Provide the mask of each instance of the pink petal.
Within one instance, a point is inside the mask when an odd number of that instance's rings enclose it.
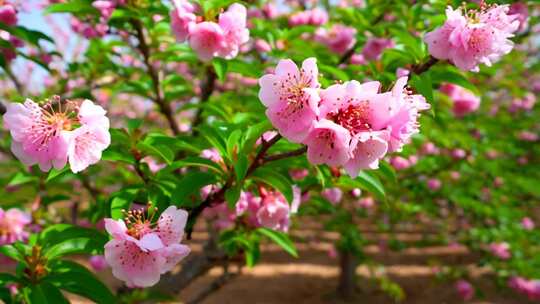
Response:
[[[174,206],[169,206],[161,215],[158,221],[158,234],[163,243],[167,246],[180,242],[183,236],[185,226],[187,222],[188,213],[184,210],[178,209]]]

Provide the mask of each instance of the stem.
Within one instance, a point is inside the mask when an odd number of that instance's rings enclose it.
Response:
[[[5,114],[7,110],[4,104],[0,102],[0,115],[1,115]]]
[[[136,35],[139,42],[140,43],[136,46],[142,55],[148,73],[151,78],[153,87],[154,95],[153,99],[154,103],[158,105],[161,113],[165,116],[174,135],[180,135],[180,130],[176,121],[174,118],[172,109],[169,103],[165,102],[161,89],[161,87],[158,73],[152,64],[150,60],[150,49],[146,41],[141,21],[136,19],[132,19],[131,23],[136,31]]]
[[[289,152],[286,152],[265,157],[264,159],[264,163],[275,161],[291,157],[299,156],[303,154],[307,151],[307,146],[304,146],[300,148]]]
[[[25,90],[24,92],[24,88],[21,83],[13,73],[9,65],[5,65],[4,70],[6,73],[8,77],[13,83],[15,87],[19,94],[19,95],[24,96]]]
[[[349,60],[355,52],[358,47],[359,47],[359,43],[357,42],[354,46],[345,53],[340,59],[338,63],[338,65],[342,64]]]
[[[198,125],[202,123],[202,111],[203,113],[202,104],[205,103],[209,99],[213,92],[215,88],[215,83],[217,78],[217,74],[212,66],[208,66],[206,70],[206,75],[205,79],[201,85],[201,95],[199,104],[200,108],[198,109],[193,122],[192,127],[194,135],[198,134],[195,129]]]
[[[300,155],[307,151],[307,146],[293,151],[266,157],[265,156],[269,149],[283,137],[279,134],[268,141],[263,141],[260,149],[247,171],[244,179],[250,175],[259,167],[268,162],[272,161]],[[216,203],[222,203],[226,192],[232,185],[234,181],[234,175],[231,175],[222,188],[217,192],[210,195],[200,204],[191,209],[188,218],[188,224],[186,229],[187,239],[191,239],[191,234],[192,234],[194,225],[198,217],[207,207],[211,207]]]
[[[427,71],[439,61],[439,60],[434,57],[430,55],[430,56],[427,61],[421,64],[412,65],[414,66],[411,69],[411,74],[415,74],[419,75]]]

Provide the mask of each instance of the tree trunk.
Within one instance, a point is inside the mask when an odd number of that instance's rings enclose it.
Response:
[[[348,251],[340,250],[339,252],[340,266],[339,283],[337,292],[341,298],[346,299],[350,299],[354,296],[356,284],[356,270],[357,262],[355,257],[352,253]]]

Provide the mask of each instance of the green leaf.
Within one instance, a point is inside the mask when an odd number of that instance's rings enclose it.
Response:
[[[83,0],[72,0],[66,3],[58,3],[50,5],[45,9],[45,14],[56,13],[70,13],[89,14],[93,14],[98,15],[99,11],[91,5],[91,2]]]
[[[8,184],[8,186],[13,186],[20,185],[31,182],[37,182],[38,180],[38,178],[34,176],[26,174],[27,173],[21,172],[17,172],[11,179]]]
[[[11,274],[7,273],[0,273],[0,285],[4,285],[5,287],[5,284],[15,282],[19,282],[19,278]]]
[[[380,161],[379,164],[379,170],[376,172],[380,172],[381,175],[388,180],[393,182],[397,182],[397,178],[396,173],[393,167],[385,161]]]
[[[433,88],[431,76],[429,71],[428,71],[426,72],[425,72],[420,75],[413,75],[411,81],[412,86],[422,95],[426,98],[428,102],[433,103]]]
[[[105,284],[104,284],[87,269],[83,266],[71,261],[62,260],[56,262],[51,265],[51,273],[47,276],[46,281],[51,283],[60,288],[72,293],[77,294],[92,300],[98,303],[118,303],[114,296]]]
[[[24,256],[12,245],[2,245],[4,246],[0,246],[0,254],[2,254],[8,257],[17,261],[22,261],[24,260]]]
[[[241,130],[236,130],[232,132],[228,138],[227,143],[227,152],[230,160],[234,160],[235,152],[237,153],[239,152],[238,145],[239,147],[240,138],[242,137],[242,133]]]
[[[247,173],[248,167],[248,160],[246,155],[244,154],[240,154],[239,153],[237,162],[234,164],[234,168],[237,182],[240,183],[245,177]]]
[[[105,245],[105,242],[99,242],[99,240],[95,240],[90,238],[84,237],[79,238],[75,238],[67,240],[57,244],[50,247],[46,250],[45,255],[49,260],[52,260],[62,256],[73,254],[80,254],[84,253],[89,254],[94,254],[98,253],[103,250],[103,246]]]
[[[137,149],[148,155],[156,156],[164,161],[168,164],[171,164],[174,160],[175,155],[173,151],[168,147],[163,145],[158,146],[154,145],[151,145],[144,142],[139,142],[137,145]]]
[[[225,193],[225,197],[227,204],[230,208],[233,208],[235,206],[239,199],[241,192],[241,188],[237,186],[227,189],[227,190]]]
[[[37,285],[31,285],[28,287],[29,289],[28,297],[31,304],[69,304],[69,302],[64,296],[58,288],[50,283],[46,282],[42,282]]]
[[[111,217],[114,219],[119,219],[124,217],[122,210],[129,210],[132,203],[136,197],[140,189],[139,187],[132,187],[130,188],[126,188],[120,191],[113,194],[111,201]]]
[[[262,167],[255,170],[251,176],[252,179],[258,180],[271,186],[276,189],[283,194],[290,204],[293,199],[292,185],[288,177],[282,174],[275,170],[267,168]]]
[[[434,84],[451,83],[458,85],[467,89],[471,91],[477,95],[479,94],[477,87],[471,82],[462,74],[459,71],[455,70],[448,66],[443,66],[443,68],[432,68],[430,71],[431,77]]]
[[[166,172],[171,172],[183,167],[190,166],[194,167],[198,167],[210,169],[221,175],[224,173],[222,167],[218,164],[208,159],[200,157],[187,157],[183,159],[174,162],[163,170]]]
[[[48,183],[62,176],[70,171],[69,166],[68,168],[67,166],[60,170],[53,168],[49,173],[46,180],[46,183]]]
[[[218,78],[220,81],[224,81],[226,76],[228,67],[227,60],[226,60],[222,58],[215,58],[212,60],[212,64],[214,68],[215,72],[218,77]]]
[[[91,239],[95,242],[100,244],[104,244],[108,241],[108,237],[103,233],[95,229],[87,228],[76,226],[69,224],[57,224],[49,227],[43,230],[39,235],[38,243],[47,248],[58,244],[66,240],[74,239],[79,238],[87,238]]]
[[[298,254],[294,244],[290,239],[287,234],[269,229],[267,228],[259,228],[258,227],[257,232],[267,237],[284,249],[284,250],[292,256],[297,257],[298,257]]]
[[[188,202],[193,201],[193,198],[199,198],[199,193],[201,188],[207,185],[216,183],[217,181],[215,174],[207,172],[190,172],[187,174],[177,183],[176,188],[172,195],[171,199],[173,203],[182,205]]]
[[[362,188],[377,196],[379,199],[384,200],[386,196],[385,191],[383,186],[377,177],[374,175],[365,171],[361,171],[358,176],[355,180],[359,182],[360,184],[360,188]]]

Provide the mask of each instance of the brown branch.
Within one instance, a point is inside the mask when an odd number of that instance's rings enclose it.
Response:
[[[307,146],[304,146],[300,148],[292,151],[282,153],[269,156],[263,158],[264,163],[269,163],[267,162],[275,161],[291,157],[299,156],[307,152]]]
[[[141,54],[148,73],[151,78],[153,87],[154,95],[153,100],[155,104],[159,107],[161,113],[165,116],[174,135],[180,134],[180,130],[176,121],[174,118],[172,109],[169,103],[164,99],[160,84],[159,76],[150,59],[150,49],[147,43],[143,30],[143,26],[140,20],[132,19],[131,22],[132,25],[136,31],[136,36],[139,42],[137,47]]]
[[[23,96],[25,95],[25,91],[23,86],[21,83],[13,73],[9,65],[5,65],[4,70],[9,79],[12,81],[19,95]]]
[[[5,114],[7,110],[5,105],[4,104],[0,102],[0,115],[1,115]]]
[[[193,134],[196,135],[197,133],[196,127],[202,123],[202,114],[203,110],[202,107],[203,103],[207,102],[212,94],[215,88],[215,84],[217,77],[217,75],[212,65],[207,67],[204,80],[201,84],[201,95],[199,103],[199,109],[198,109],[192,124]]]
[[[289,157],[298,156],[304,153],[308,149],[304,147],[293,151],[275,155],[273,156],[265,157],[268,150],[283,137],[278,134],[268,141],[263,141],[260,149],[250,166],[248,168],[244,179],[251,175],[256,169],[267,162],[282,159]],[[226,191],[231,187],[234,181],[234,176],[232,174],[220,190],[210,195],[200,204],[191,209],[188,218],[188,224],[186,230],[187,239],[191,239],[191,234],[192,234],[194,225],[198,217],[206,208],[211,207],[215,204],[223,203]]]
[[[413,65],[411,68],[411,74],[414,74],[419,75],[427,71],[439,61],[439,60],[434,57],[430,55],[430,56],[426,62],[419,64]]]

